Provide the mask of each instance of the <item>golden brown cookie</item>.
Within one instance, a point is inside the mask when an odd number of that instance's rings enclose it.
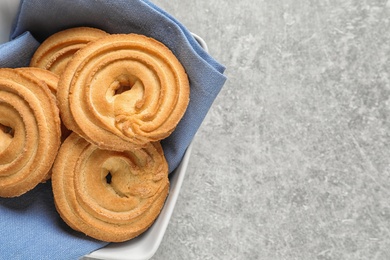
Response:
[[[170,50],[163,44],[151,38],[135,34],[117,34],[104,37],[89,44],[74,55],[60,78],[57,96],[64,124],[69,128],[101,148],[113,150],[123,150],[132,149],[135,145],[139,146],[165,138],[172,133],[185,112],[189,101],[189,83],[188,78],[182,65]]]
[[[137,236],[146,230],[155,220],[163,206],[169,190],[168,167],[160,143],[150,143],[145,148],[122,152],[101,150],[73,132],[62,144],[53,168],[52,185],[56,208],[63,220],[72,228],[94,238],[105,241],[112,242],[126,241]]]
[[[13,197],[18,196],[32,189],[39,183],[47,179],[54,160],[60,145],[60,122],[59,113],[54,96],[45,83],[29,73],[25,73],[17,69],[8,69],[2,68],[0,71],[0,186],[0,196],[5,197]]]
[[[49,88],[53,95],[56,96],[57,88],[59,77],[59,76],[48,70],[36,67],[23,67],[21,68],[17,68],[17,70],[23,71],[32,74],[40,80],[44,81]]]
[[[17,68],[17,70],[19,70],[23,71],[27,73],[31,73],[32,74],[40,80],[44,81],[54,96],[57,102],[56,96],[58,83],[59,79],[59,76],[48,70],[43,69],[35,67],[23,67],[21,68]],[[71,131],[61,122],[61,141],[63,141],[70,135]]]
[[[56,74],[60,75],[68,62],[76,52],[90,42],[107,35],[107,33],[99,29],[87,27],[76,27],[57,32],[46,39],[38,48],[34,54],[29,66],[42,68],[51,71]]]

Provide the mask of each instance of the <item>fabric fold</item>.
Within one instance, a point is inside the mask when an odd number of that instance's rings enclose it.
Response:
[[[32,36],[30,32],[26,31],[11,41],[0,45],[0,67],[5,67],[14,68],[18,67],[29,66],[28,65],[33,53],[39,45],[39,42]]]

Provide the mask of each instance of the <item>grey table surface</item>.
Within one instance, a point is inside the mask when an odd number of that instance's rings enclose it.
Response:
[[[233,1],[213,0],[183,1],[154,0],[152,1],[170,13],[207,42],[211,55],[227,67],[226,73],[228,80],[214,103],[196,136],[186,177],[173,215],[161,245],[153,259],[390,259],[390,54],[390,1],[331,1],[251,0]]]
[[[390,29],[390,1],[291,1],[287,0],[233,1],[214,0],[182,1],[155,0],[154,2],[165,9],[208,43],[211,55],[227,67],[226,73],[228,80],[209,112],[195,139],[192,156],[179,199],[164,239],[153,259],[390,259]]]

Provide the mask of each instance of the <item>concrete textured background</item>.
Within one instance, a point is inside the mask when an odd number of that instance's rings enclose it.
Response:
[[[211,55],[227,67],[227,82],[210,111],[196,137],[187,173],[176,207],[160,248],[152,259],[316,259],[320,260],[343,259],[390,259],[390,58],[390,1],[372,0],[355,1],[351,0],[299,1],[286,0],[232,1],[213,0],[183,1],[153,0],[208,43]],[[4,24],[5,14],[1,14],[0,22]]]
[[[314,1],[264,0],[258,1],[186,0],[180,1],[154,0],[156,4],[169,12],[208,43],[211,55],[227,67],[227,82],[214,104],[196,137],[191,159],[179,199],[163,242],[153,259],[390,259],[390,29],[390,1]]]

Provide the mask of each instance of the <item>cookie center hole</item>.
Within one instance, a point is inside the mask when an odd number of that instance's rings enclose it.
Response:
[[[6,125],[0,123],[0,153],[7,149],[8,145],[9,146],[13,139],[15,134],[15,132],[13,128]]]
[[[120,75],[120,76],[116,78],[115,87],[114,86],[115,92],[114,90],[114,95],[119,95],[125,92],[130,90],[133,86],[136,80],[135,78],[129,75]]]
[[[111,172],[108,172],[105,178],[106,179],[106,183],[109,184],[111,184],[112,180],[112,176]]]
[[[15,133],[13,128],[2,124],[0,122],[0,131],[4,132],[3,133],[8,135],[12,138],[13,138]]]
[[[116,89],[114,94],[117,95],[122,94],[122,93],[127,91],[131,89],[132,87],[132,85],[128,84],[120,84],[119,88]]]

